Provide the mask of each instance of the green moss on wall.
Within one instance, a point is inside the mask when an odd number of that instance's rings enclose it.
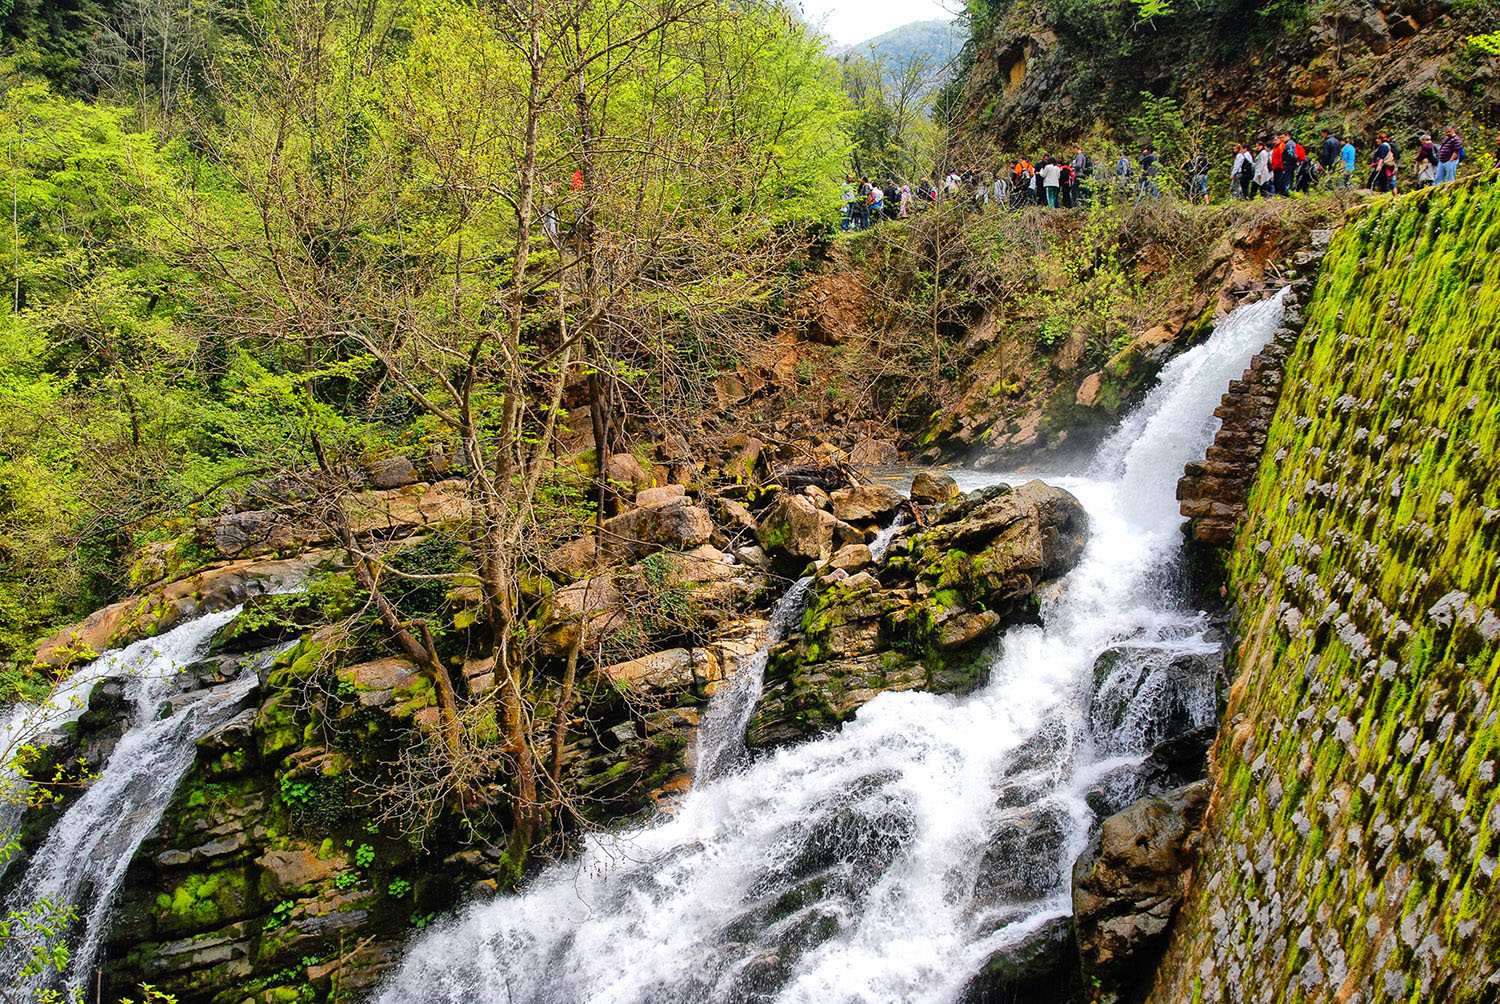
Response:
[[[1323,265],[1229,572],[1239,618],[1236,683],[1215,760],[1219,792],[1195,883],[1153,991],[1153,1001],[1491,1001],[1500,990],[1500,899],[1493,884],[1500,854],[1500,790],[1496,784],[1500,726],[1500,402],[1500,186],[1493,181],[1452,185],[1381,203],[1341,228]]]

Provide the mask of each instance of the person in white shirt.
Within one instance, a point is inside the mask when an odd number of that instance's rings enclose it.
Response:
[[[993,185],[992,197],[994,204],[1003,208],[1008,205],[1010,193],[1010,183],[1006,173],[1003,170],[996,175]]]
[[[1234,198],[1245,199],[1250,197],[1248,189],[1254,173],[1254,159],[1249,150],[1243,144],[1235,143],[1235,155],[1231,171],[1231,193]]]
[[[1271,193],[1270,187],[1274,177],[1271,167],[1271,154],[1264,141],[1257,141],[1257,151],[1254,158],[1254,167],[1252,196],[1257,193],[1263,198],[1269,197]]]
[[[1057,163],[1048,158],[1041,169],[1042,182],[1048,207],[1055,209],[1059,207],[1059,197],[1061,166]]]

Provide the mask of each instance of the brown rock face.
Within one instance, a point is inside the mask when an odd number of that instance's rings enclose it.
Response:
[[[833,515],[838,519],[848,523],[882,522],[894,513],[904,501],[899,492],[887,485],[868,485],[837,490],[831,493],[830,499]]]
[[[834,515],[820,509],[807,497],[783,492],[761,517],[756,535],[759,543],[769,554],[792,563],[826,559],[831,556],[834,540],[834,531],[839,521]]]
[[[913,502],[926,505],[943,503],[957,497],[961,492],[955,479],[949,475],[930,472],[924,470],[917,473],[914,477],[909,496]]]
[[[691,504],[687,498],[678,496],[627,511],[605,521],[602,527],[602,548],[612,560],[633,561],[664,548],[675,550],[685,550],[707,543],[714,530],[712,519],[706,511]]]
[[[92,658],[94,654],[162,633],[193,617],[233,607],[250,597],[282,589],[298,581],[321,562],[333,556],[327,551],[311,551],[293,558],[231,562],[205,568],[191,576],[97,610],[82,621],[64,629],[38,646],[35,665],[56,667]]]
[[[1139,981],[1148,976],[1166,943],[1168,928],[1185,892],[1187,876],[1195,859],[1199,826],[1208,804],[1212,786],[1206,779],[1155,797],[1146,797],[1104,821],[1097,839],[1075,864],[1073,875],[1073,903],[1081,967],[1095,1003],[1114,1004],[1131,999]]]

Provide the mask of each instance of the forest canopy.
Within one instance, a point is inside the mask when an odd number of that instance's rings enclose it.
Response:
[[[0,324],[0,660],[23,660],[40,632],[151,581],[166,563],[192,564],[197,520],[260,479],[317,468],[319,445],[351,463],[430,444],[510,455],[522,470],[539,430],[557,418],[560,386],[588,376],[618,411],[664,416],[697,400],[696,385],[764,318],[792,253],[830,225],[849,151],[847,100],[820,38],[784,7],[710,0],[617,1],[501,7],[442,0],[194,6],[146,1],[55,6],[16,2],[8,13],[1,118],[13,219]]]

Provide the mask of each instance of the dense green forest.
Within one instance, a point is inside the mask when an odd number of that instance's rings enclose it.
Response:
[[[632,387],[634,414],[691,406],[692,388],[761,316],[782,272],[837,209],[835,180],[847,157],[846,98],[818,40],[786,10],[670,0],[657,4],[534,5],[524,12],[450,2],[224,5],[173,3],[15,4],[6,17],[3,129],[11,213],[0,343],[0,654],[21,659],[42,629],[120,596],[160,570],[131,567],[146,546],[170,542],[173,562],[192,562],[194,518],[249,485],[434,444],[507,459],[524,500],[500,504],[513,513],[548,484],[528,451],[539,429],[556,420],[563,387],[591,375],[593,387]],[[556,512],[587,519],[587,501]]]

